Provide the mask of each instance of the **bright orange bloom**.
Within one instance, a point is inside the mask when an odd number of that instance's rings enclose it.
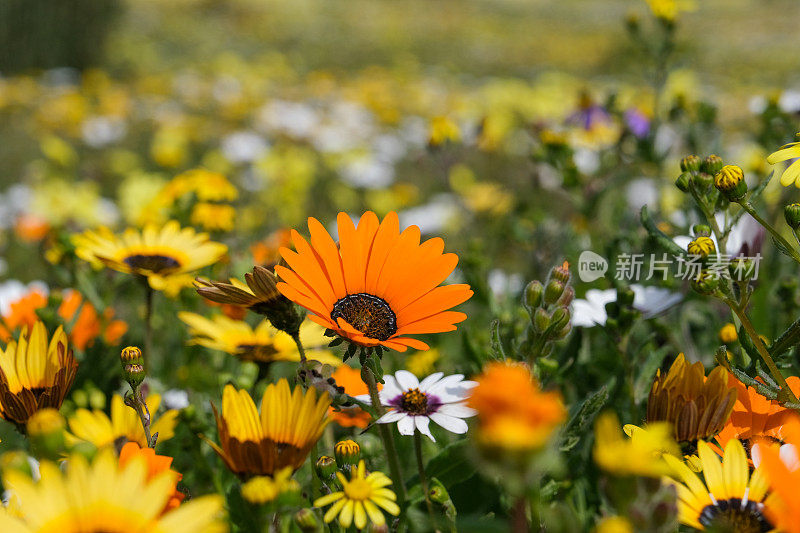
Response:
[[[554,431],[566,418],[567,413],[560,394],[556,392],[542,392],[526,364],[507,362],[494,362],[486,366],[482,374],[475,379],[478,383],[468,401],[468,405],[478,411],[478,439],[485,445],[519,451],[530,450],[540,447],[548,440]]]
[[[68,335],[70,342],[75,348],[82,350],[91,345],[95,339],[102,335],[104,342],[109,345],[116,345],[127,331],[128,325],[122,320],[113,320],[114,312],[112,308],[107,308],[101,317],[90,303],[84,299],[78,291],[69,289],[63,292],[63,299],[57,311],[59,317],[67,324],[72,324]],[[13,337],[11,332],[25,326],[31,329],[38,319],[37,310],[46,308],[48,301],[47,294],[38,288],[34,288],[29,293],[10,305],[10,312],[2,318],[8,329],[0,325],[0,338],[7,342]]]
[[[131,460],[135,457],[140,456],[145,458],[148,466],[147,481],[150,481],[161,474],[168,471],[174,474],[174,481],[171,495],[162,513],[163,514],[179,506],[185,498],[185,494],[177,490],[177,484],[182,478],[183,475],[171,469],[173,458],[168,456],[157,455],[152,448],[141,448],[136,442],[127,442],[120,451],[119,460],[119,464],[123,467]]]
[[[797,489],[800,484],[800,469],[795,461],[782,459],[779,445],[760,446],[761,460],[758,469],[769,481],[771,489],[771,504],[764,510],[772,524],[776,525],[776,530],[788,533],[800,533],[800,493]],[[795,415],[790,415],[786,420],[783,426],[783,434],[788,445],[794,447],[795,456],[800,447],[800,419]]]
[[[409,347],[420,350],[430,349],[426,343],[406,335],[454,331],[457,323],[466,319],[466,314],[448,310],[470,298],[474,292],[465,284],[440,286],[456,267],[459,258],[453,253],[443,254],[444,242],[441,238],[432,238],[420,244],[420,228],[411,226],[400,232],[397,213],[389,213],[381,223],[373,212],[366,212],[355,226],[347,213],[339,213],[337,220],[339,236],[338,246],[319,221],[309,217],[310,244],[296,231],[291,231],[296,253],[285,247],[279,250],[290,269],[279,265],[275,269],[282,282],[276,286],[284,296],[309,310],[311,319],[356,344],[369,347],[381,346],[403,352]]]
[[[346,364],[341,364],[332,375],[337,385],[344,388],[344,392],[350,396],[356,396],[368,394],[368,389],[366,384],[362,380],[360,371],[351,367]],[[337,411],[331,407],[328,414],[333,421],[342,427],[351,427],[366,428],[371,420],[371,415],[356,405],[355,407],[344,407]],[[378,384],[379,391],[383,385]]]
[[[272,233],[264,240],[254,243],[250,248],[255,264],[272,268],[280,262],[280,255],[279,250],[283,247],[289,247],[291,244],[291,231],[287,229],[281,229]]]
[[[18,217],[15,222],[14,229],[15,233],[22,241],[29,242],[38,242],[45,238],[50,230],[50,226],[46,219],[31,214],[23,214]]]
[[[781,406],[778,402],[768,400],[762,396],[752,387],[747,387],[731,374],[728,383],[728,387],[735,387],[737,391],[737,399],[729,420],[716,438],[723,449],[729,440],[734,439],[754,441],[758,439],[768,439],[772,441],[784,441],[783,429],[787,419],[792,415],[792,410]],[[796,395],[800,393],[800,378],[793,376],[787,378],[787,382],[790,388]]]

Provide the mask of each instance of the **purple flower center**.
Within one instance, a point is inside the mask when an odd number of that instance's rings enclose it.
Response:
[[[438,397],[421,392],[417,387],[406,391],[390,400],[389,404],[400,412],[404,412],[414,416],[424,416],[436,412],[442,404]]]

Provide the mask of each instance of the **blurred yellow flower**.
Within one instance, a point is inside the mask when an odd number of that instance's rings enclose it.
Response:
[[[299,483],[291,478],[293,471],[292,467],[286,467],[276,472],[274,477],[266,476],[257,476],[244,483],[241,490],[243,498],[252,504],[262,504],[270,502],[277,498],[280,494],[288,492],[297,492],[301,489]]]
[[[406,369],[408,370],[418,377],[426,376],[434,372],[435,364],[440,358],[440,353],[438,349],[434,348],[426,351],[419,351],[411,355],[406,358]]]
[[[767,157],[767,161],[771,166],[784,161],[793,160],[782,173],[780,177],[780,185],[787,186],[794,184],[800,189],[800,141],[783,145],[778,151],[774,152]]]
[[[437,116],[431,119],[429,129],[429,136],[428,143],[432,146],[439,146],[448,142],[455,143],[461,140],[461,134],[457,124],[452,120],[445,116]]]
[[[633,526],[629,520],[623,517],[617,516],[611,516],[603,519],[598,523],[594,533],[634,533]]]
[[[671,436],[671,427],[668,423],[649,424],[646,430],[638,428],[633,431],[630,438],[625,438],[617,416],[612,412],[605,412],[598,417],[595,426],[595,442],[593,450],[594,459],[600,468],[612,474],[622,476],[628,475],[658,477],[671,473],[669,467],[661,458],[666,454],[680,456],[680,450]]]
[[[696,7],[694,0],[646,0],[654,16],[668,22],[674,22],[681,13],[694,11]]]
[[[141,422],[135,410],[125,404],[121,395],[115,394],[111,401],[111,416],[100,410],[79,409],[68,420],[70,431],[69,439],[74,444],[83,441],[88,442],[99,448],[116,445],[120,442],[136,442],[142,447],[147,447],[144,430]],[[158,443],[171,439],[174,435],[174,430],[179,412],[175,410],[167,410],[159,417],[155,417],[161,402],[161,395],[153,394],[146,398],[147,407],[151,415],[151,435],[158,433]]]
[[[191,213],[190,220],[193,225],[200,226],[207,231],[231,231],[234,227],[234,221],[236,213],[235,209],[231,205],[205,202],[200,202],[194,206]]]

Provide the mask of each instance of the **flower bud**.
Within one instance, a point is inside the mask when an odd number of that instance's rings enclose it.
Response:
[[[793,230],[797,230],[800,226],[800,203],[791,203],[793,204],[786,205],[784,209],[784,213],[785,219],[787,223]]]
[[[695,224],[692,229],[693,234],[697,237],[709,237],[711,234],[711,229],[708,225],[702,224]]]
[[[559,308],[554,311],[550,321],[550,325],[551,331],[560,331],[564,327],[569,324],[570,318],[570,313],[568,308]]]
[[[703,172],[692,175],[692,181],[697,189],[701,191],[705,191],[713,182],[713,175]]]
[[[635,295],[634,291],[627,287],[618,289],[616,303],[621,307],[631,307],[634,301]]]
[[[46,408],[36,412],[29,420],[27,424],[27,433],[37,458],[44,459],[57,460],[66,448],[65,432],[66,422],[64,418],[56,409],[50,408]]]
[[[575,294],[574,288],[570,286],[567,286],[561,296],[555,303],[560,307],[569,307],[572,302],[574,298]]]
[[[719,334],[720,341],[725,344],[732,344],[738,340],[738,334],[735,325],[731,323],[727,323],[720,329]]]
[[[735,165],[725,165],[720,171],[715,174],[714,185],[729,201],[736,202],[744,198],[747,192],[747,185],[744,179],[744,175],[742,169]]]
[[[712,274],[708,271],[702,271],[691,283],[692,289],[701,294],[705,295],[709,295],[715,292],[719,284],[719,280],[718,276]]]
[[[120,359],[122,364],[124,376],[126,380],[130,385],[132,389],[136,389],[141,384],[145,377],[144,362],[141,351],[138,347],[132,346],[128,346],[122,350]]]
[[[723,167],[723,160],[718,156],[712,154],[705,158],[701,166],[700,170],[703,172],[712,176],[716,175]]]
[[[294,522],[302,532],[316,532],[319,528],[319,522],[315,513],[310,508],[303,508],[296,512],[293,518]]]
[[[709,237],[699,237],[690,242],[687,248],[688,253],[692,255],[700,256],[701,258],[705,258],[716,251],[714,241]]]
[[[699,156],[695,155],[688,155],[681,160],[680,165],[682,172],[696,172],[700,170],[701,164],[702,162]]]
[[[554,304],[561,296],[563,292],[565,287],[564,283],[557,279],[553,278],[547,284],[545,288],[544,296],[544,300],[545,304],[550,305]]]
[[[533,324],[535,329],[538,333],[542,333],[547,330],[550,323],[550,318],[547,312],[542,308],[537,308],[533,316]]]
[[[552,279],[555,279],[561,282],[565,285],[570,282],[571,275],[569,269],[569,263],[565,260],[562,265],[552,268],[550,275]]]
[[[542,300],[542,296],[544,292],[544,288],[541,282],[534,280],[527,285],[524,295],[524,302],[527,308],[531,310],[539,306]]]
[[[690,183],[692,178],[692,174],[688,172],[683,172],[677,179],[675,182],[676,187],[683,192],[688,192],[690,189]]]
[[[353,440],[348,439],[348,440],[339,441],[334,448],[334,453],[337,465],[341,470],[349,471],[352,466],[357,465],[360,459],[360,447],[358,443]]]
[[[323,455],[319,457],[315,465],[316,472],[320,479],[325,480],[333,479],[337,470],[337,465],[333,457]]]

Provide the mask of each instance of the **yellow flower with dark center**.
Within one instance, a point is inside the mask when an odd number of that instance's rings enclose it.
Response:
[[[673,426],[675,439],[680,443],[693,443],[700,439],[707,440],[719,433],[725,425],[734,407],[737,397],[736,389],[728,386],[729,373],[722,367],[717,367],[706,377],[703,365],[699,362],[690,365],[683,354],[679,354],[667,373],[663,374],[658,370],[650,391],[647,408],[647,424],[664,421]]]
[[[69,418],[68,422],[71,433],[68,438],[74,443],[82,441],[89,442],[98,448],[121,445],[127,442],[136,442],[143,448],[147,447],[146,439],[142,423],[135,410],[125,405],[122,396],[115,394],[111,401],[111,416],[100,410],[90,411],[86,409],[79,409]],[[179,411],[175,410],[168,410],[159,417],[155,417],[162,399],[159,394],[152,394],[146,398],[145,402],[151,415],[151,436],[158,432],[158,442],[160,443],[173,437]]]
[[[726,445],[721,463],[718,455],[703,441],[698,442],[698,450],[702,468],[703,481],[688,467],[678,459],[670,456],[664,456],[667,462],[674,471],[673,476],[678,480],[673,482],[677,491],[679,522],[700,530],[711,529],[718,531],[735,531],[739,533],[759,533],[772,530],[772,526],[765,517],[772,498],[767,496],[768,482],[755,470],[751,476],[746,454],[740,440],[733,439]]]
[[[37,321],[28,335],[27,327],[23,329],[18,341],[11,341],[0,355],[0,416],[19,427],[24,426],[31,416],[40,409],[49,408],[59,409],[74,381],[78,366],[68,345],[67,336],[60,326],[48,343],[47,332],[42,321]]]
[[[667,474],[671,471],[662,458],[665,454],[680,455],[680,450],[672,436],[672,430],[669,424],[661,422],[649,425],[646,429],[637,428],[631,432],[630,438],[624,437],[617,416],[612,412],[606,412],[599,416],[595,426],[595,442],[593,451],[594,461],[605,471],[618,476],[634,475],[638,476],[659,477]]]
[[[225,352],[244,360],[267,363],[277,361],[285,361],[300,362],[300,357],[296,343],[287,333],[275,330],[265,319],[254,329],[247,322],[232,319],[220,314],[209,319],[195,313],[179,312],[177,317],[189,326],[189,332],[193,337],[190,343]],[[306,320],[300,328],[300,337],[308,359],[335,366],[342,365],[341,358],[334,355],[326,346],[331,340],[324,336],[325,329],[317,324]]]
[[[767,162],[771,165],[781,162],[790,160],[794,160],[784,171],[781,175],[780,180],[781,185],[788,186],[794,183],[798,187],[800,187],[800,142],[795,142],[784,145],[778,150],[767,157]]]
[[[634,533],[633,526],[629,520],[623,517],[617,516],[611,516],[605,518],[600,521],[595,529],[595,533]]]
[[[103,227],[96,231],[89,231],[73,236],[73,242],[76,247],[76,254],[83,259],[96,265],[103,264],[114,270],[146,277],[153,289],[162,290],[175,278],[184,278],[187,274],[214,263],[226,255],[227,247],[223,244],[211,241],[206,233],[197,233],[191,228],[181,228],[177,221],[171,221],[160,228],[154,225],[148,225],[141,231],[131,228],[127,229],[122,235],[115,235],[107,228]]]
[[[262,399],[260,416],[250,395],[244,390],[237,391],[232,385],[227,385],[223,391],[222,414],[212,405],[220,438],[220,445],[207,441],[222,459],[231,471],[243,477],[258,475],[274,475],[277,471],[287,467],[300,468],[324,429],[330,421],[326,416],[330,401],[328,394],[324,393],[318,396],[314,388],[304,392],[300,386],[291,391],[287,379],[281,379],[278,383],[267,386]]]
[[[738,333],[734,324],[730,323],[726,323],[719,331],[719,335],[720,341],[726,344],[730,344],[735,343],[738,339]]]
[[[690,242],[687,248],[688,253],[692,255],[696,255],[704,258],[715,252],[716,250],[714,242],[710,237],[701,236]]]
[[[297,481],[291,479],[294,470],[290,467],[287,467],[278,471],[274,477],[264,476],[258,476],[251,479],[242,486],[242,496],[251,503],[258,504],[263,504],[274,500],[283,493],[290,492],[297,492],[301,489]]]
[[[380,472],[372,472],[367,475],[364,460],[351,470],[351,477],[348,481],[341,472],[335,473],[343,489],[321,497],[314,502],[315,507],[324,507],[333,503],[324,516],[324,521],[330,524],[338,515],[338,522],[343,527],[348,529],[353,523],[358,530],[363,530],[369,521],[375,526],[381,526],[386,523],[385,518],[381,509],[394,516],[399,515],[400,509],[395,502],[396,496],[390,489],[385,488],[393,482],[384,474]]]
[[[41,480],[37,482],[18,471],[10,470],[4,477],[4,486],[14,494],[14,513],[0,511],[0,531],[7,533],[93,533],[104,532],[127,533],[222,533],[228,530],[226,522],[222,519],[223,499],[217,495],[197,497],[161,515],[173,493],[177,474],[169,469],[149,480],[147,460],[137,456],[121,467],[113,451],[103,451],[90,465],[82,455],[72,455],[66,463],[66,474],[56,464],[46,461],[41,463]]]

